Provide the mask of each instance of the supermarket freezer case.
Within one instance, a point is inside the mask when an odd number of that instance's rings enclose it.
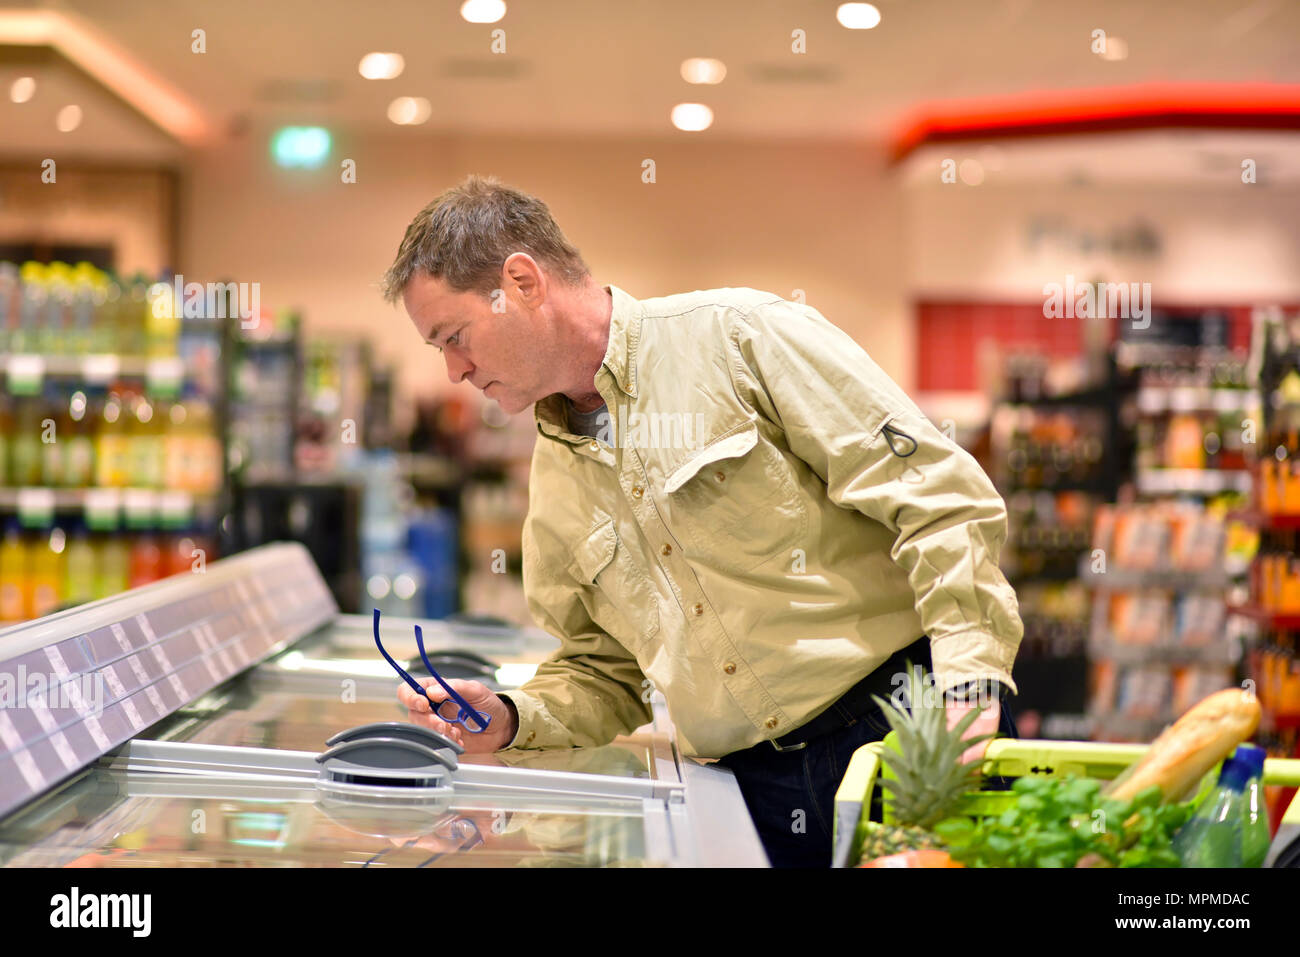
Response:
[[[0,632],[0,864],[7,866],[412,866],[765,866],[767,862],[734,778],[727,770],[698,764],[681,756],[662,700],[656,698],[652,723],[599,748],[463,754],[455,743],[408,723],[395,695],[396,676],[375,650],[370,617],[339,614],[326,584],[303,546],[278,542],[210,564],[202,574],[184,575]],[[440,673],[482,680],[497,689],[518,686],[558,643],[544,632],[423,620],[426,647]],[[390,653],[414,656],[413,620],[385,618],[381,627]]]

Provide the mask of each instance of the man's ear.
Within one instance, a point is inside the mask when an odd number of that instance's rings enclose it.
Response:
[[[521,303],[530,310],[537,310],[546,299],[548,285],[545,273],[533,257],[527,253],[517,252],[510,255],[503,265],[503,281],[508,279]]]

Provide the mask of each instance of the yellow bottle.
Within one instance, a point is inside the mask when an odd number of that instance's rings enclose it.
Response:
[[[12,518],[7,524],[4,536],[0,543],[0,622],[12,624],[27,619],[26,596],[28,584],[27,552],[17,520]]]
[[[31,617],[40,618],[53,612],[60,605],[63,574],[63,552],[66,542],[64,534],[61,529],[45,529],[30,539],[28,557],[31,586]]]
[[[96,439],[96,485],[103,487],[122,487],[127,484],[128,470],[129,439],[125,431],[126,415],[121,394],[115,391],[109,394],[100,411]]]

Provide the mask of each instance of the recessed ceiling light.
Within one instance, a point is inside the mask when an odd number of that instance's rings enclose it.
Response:
[[[56,119],[56,126],[60,132],[71,132],[78,128],[82,119],[82,109],[76,105],[68,105],[59,110]]]
[[[707,105],[695,103],[682,103],[674,106],[671,115],[672,122],[676,128],[685,131],[702,131],[711,126],[713,119],[713,112]]]
[[[838,22],[847,29],[872,29],[881,22],[881,14],[875,6],[869,3],[858,3],[843,3],[837,8],[836,15]]]
[[[34,78],[29,76],[16,78],[10,87],[10,100],[17,104],[28,102],[33,97],[37,83]]]
[[[959,167],[959,176],[966,185],[976,186],[981,185],[985,178],[984,169],[979,161],[971,158],[961,160]]]
[[[1126,41],[1119,37],[1111,36],[1106,36],[1104,50],[1101,54],[1102,58],[1111,61],[1121,61],[1126,59],[1128,55],[1128,49]]]
[[[506,5],[504,0],[467,0],[462,5],[460,11],[463,18],[467,21],[473,23],[493,23],[502,19],[506,12]]]
[[[400,75],[404,69],[404,59],[400,54],[392,53],[372,52],[362,58],[359,65],[359,71],[362,76],[368,79],[391,79]]]
[[[400,97],[393,100],[389,105],[387,113],[389,119],[397,125],[418,125],[427,121],[431,115],[431,105],[428,99],[421,97]]]
[[[717,84],[722,82],[726,74],[726,67],[720,60],[709,58],[690,58],[682,62],[681,69],[681,76],[686,82],[694,84]]]

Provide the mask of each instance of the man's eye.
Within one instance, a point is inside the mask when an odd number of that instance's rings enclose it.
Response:
[[[452,336],[448,338],[447,343],[449,345],[454,345],[459,346],[460,342],[460,332],[458,332]]]

